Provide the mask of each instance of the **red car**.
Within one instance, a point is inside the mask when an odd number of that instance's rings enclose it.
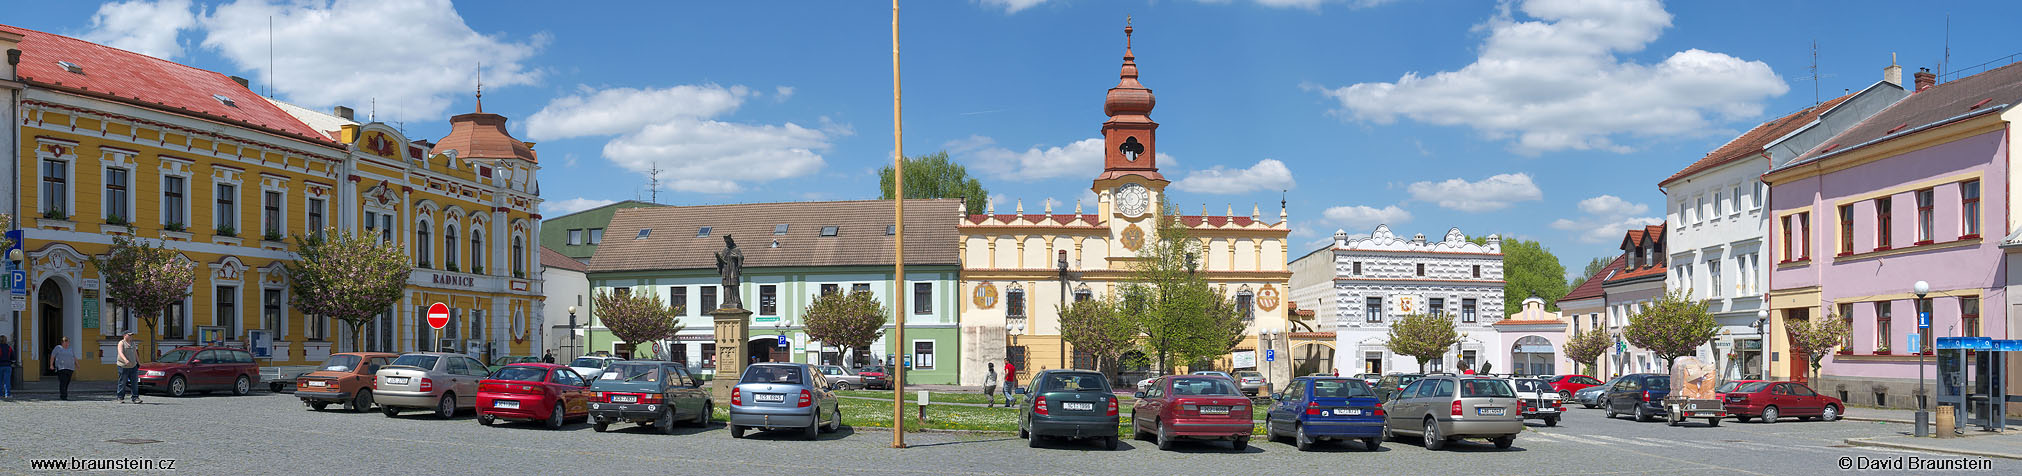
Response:
[[[1590,387],[1602,385],[1601,381],[1585,375],[1560,375],[1546,379],[1552,389],[1560,394],[1560,402],[1574,401],[1573,395],[1580,390]]]
[[[1724,403],[1728,412],[1741,422],[1747,422],[1754,418],[1761,418],[1763,423],[1773,423],[1783,417],[1797,417],[1805,422],[1815,418],[1832,422],[1843,415],[1845,407],[1839,398],[1819,394],[1804,384],[1791,382],[1756,381],[1742,384],[1724,395]]]
[[[1741,385],[1749,383],[1762,382],[1764,380],[1732,380],[1722,383],[1716,387],[1716,397],[1724,402],[1727,398],[1728,393],[1732,392]]]
[[[1141,440],[1153,435],[1160,450],[1171,450],[1177,439],[1229,440],[1235,450],[1246,450],[1253,428],[1251,401],[1242,395],[1238,386],[1227,377],[1200,375],[1158,377],[1145,391],[1139,392],[1132,413],[1133,434]]]
[[[499,419],[542,421],[548,429],[560,429],[567,419],[580,417],[588,419],[591,396],[590,382],[584,379],[568,366],[542,363],[516,363],[501,367],[479,383],[476,406],[479,413],[478,422],[485,426],[491,426]]]
[[[138,370],[139,390],[145,392],[161,392],[173,397],[182,397],[192,390],[207,394],[214,390],[229,390],[234,395],[247,395],[259,380],[260,369],[252,354],[245,350],[225,347],[188,346],[175,348],[151,362],[140,363]]]

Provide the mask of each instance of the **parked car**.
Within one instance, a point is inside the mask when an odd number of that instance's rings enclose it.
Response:
[[[1390,374],[1382,377],[1375,386],[1373,390],[1380,401],[1389,401],[1393,393],[1407,386],[1413,382],[1425,376],[1424,374]]]
[[[888,390],[892,389],[892,385],[888,366],[868,366],[858,368],[856,371],[860,377],[862,382],[862,388],[869,389],[877,389]]]
[[[742,438],[748,429],[764,430],[785,429],[800,430],[806,439],[813,440],[822,432],[832,432],[840,428],[841,415],[835,398],[831,392],[832,386],[812,365],[800,363],[759,363],[746,368],[738,383],[732,388],[729,429],[733,438]]]
[[[1136,382],[1134,386],[1136,392],[1148,392],[1152,384],[1163,376],[1151,376]]]
[[[1618,379],[1605,393],[1600,400],[1608,418],[1615,418],[1621,414],[1630,414],[1639,422],[1650,421],[1657,417],[1666,415],[1666,410],[1662,403],[1664,398],[1670,394],[1670,375],[1645,373],[1626,375]]]
[[[378,370],[399,356],[391,353],[359,352],[334,354],[327,358],[317,370],[297,378],[295,395],[311,408],[320,412],[331,404],[348,405],[351,411],[358,412],[369,411],[373,406],[372,385]]]
[[[1354,375],[1353,378],[1361,379],[1373,389],[1383,377],[1381,373],[1363,373]]]
[[[1233,382],[1236,378],[1227,372],[1217,371],[1195,371],[1190,373],[1190,375],[1201,376],[1217,376],[1229,379]]]
[[[625,360],[618,357],[599,355],[586,355],[574,359],[569,365],[577,374],[588,380],[594,381],[603,372],[604,368],[615,362]]]
[[[1533,419],[1543,420],[1547,426],[1556,426],[1564,410],[1559,395],[1546,380],[1534,378],[1516,378],[1508,380],[1520,401],[1522,418],[1526,420]]]
[[[693,378],[688,369],[679,363],[651,361],[625,361],[612,364],[591,386],[593,397],[589,405],[594,429],[599,432],[607,431],[610,424],[625,421],[651,425],[665,433],[673,434],[676,421],[706,428],[711,422],[713,406],[709,391],[700,380]]]
[[[1253,371],[1239,371],[1235,373],[1235,379],[1243,393],[1246,395],[1255,396],[1259,394],[1268,383],[1266,378],[1261,372]]]
[[[189,346],[176,348],[149,362],[141,363],[138,368],[140,392],[160,392],[172,397],[182,397],[192,390],[207,394],[215,390],[229,390],[234,395],[248,395],[260,376],[260,369],[252,354],[244,350],[222,347]]]
[[[1595,409],[1601,407],[1602,398],[1607,390],[1613,387],[1613,385],[1621,380],[1622,376],[1620,376],[1610,379],[1602,384],[1581,389],[1574,392],[1574,401],[1589,409]]]
[[[1044,438],[1095,439],[1107,450],[1116,450],[1119,444],[1117,429],[1120,425],[1120,402],[1113,392],[1107,380],[1100,372],[1085,370],[1056,369],[1042,371],[1033,377],[1017,394],[1024,395],[1019,412],[1019,437],[1028,439],[1029,447],[1039,447]]]
[[[1803,383],[1787,382],[1755,381],[1741,384],[1723,396],[1726,408],[1737,420],[1744,423],[1759,417],[1762,423],[1774,423],[1784,417],[1797,417],[1804,422],[1817,418],[1824,421],[1837,421],[1844,413],[1845,407],[1841,399],[1817,393]]]
[[[1229,441],[1234,449],[1240,451],[1246,449],[1253,429],[1253,411],[1249,400],[1241,395],[1234,382],[1224,377],[1210,375],[1165,376],[1153,382],[1148,392],[1140,393],[1132,411],[1133,433],[1138,440],[1153,439],[1161,450],[1171,450],[1179,439],[1204,439]]]
[[[834,385],[836,390],[851,390],[861,388],[867,388],[862,375],[853,370],[837,365],[817,365],[816,368]]]
[[[541,357],[537,356],[505,356],[495,358],[491,364],[492,367],[500,367],[515,363],[541,363]]]
[[[1733,391],[1743,384],[1759,382],[1765,382],[1765,380],[1731,380],[1720,384],[1715,390],[1718,398],[1724,401],[1727,400],[1727,394]]]
[[[1600,380],[1584,375],[1557,375],[1547,379],[1551,386],[1552,390],[1559,394],[1562,401],[1575,401],[1575,393],[1583,389],[1604,384]]]
[[[1377,451],[1380,447],[1386,413],[1368,383],[1361,378],[1317,377],[1300,377],[1292,380],[1284,391],[1271,395],[1274,402],[1267,411],[1265,431],[1268,439],[1275,441],[1283,435],[1291,435],[1298,450],[1305,451],[1321,441],[1359,439],[1366,451]]]
[[[480,425],[491,426],[499,419],[540,421],[549,430],[561,429],[567,420],[578,417],[588,419],[590,394],[589,383],[567,366],[535,362],[507,364],[480,381],[476,396],[477,420]]]
[[[1500,379],[1470,376],[1429,376],[1416,380],[1394,395],[1384,405],[1386,412],[1386,437],[1408,434],[1422,437],[1427,450],[1440,450],[1452,441],[1465,438],[1487,438],[1499,449],[1508,449],[1524,428],[1519,400],[1508,382]]]
[[[489,369],[476,358],[459,353],[419,352],[401,355],[376,372],[375,399],[383,414],[389,417],[397,416],[401,411],[415,409],[432,411],[438,418],[451,419],[459,410],[476,408],[479,384],[489,373]]]

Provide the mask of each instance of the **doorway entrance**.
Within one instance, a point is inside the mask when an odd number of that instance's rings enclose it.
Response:
[[[37,359],[46,359],[64,335],[64,294],[53,278],[40,284],[37,294],[37,308],[40,328]],[[46,365],[38,365],[42,376],[52,376],[56,373]]]
[[[750,356],[758,363],[771,362],[791,362],[790,350],[778,347],[779,340],[775,337],[768,337],[749,341],[747,345]]]

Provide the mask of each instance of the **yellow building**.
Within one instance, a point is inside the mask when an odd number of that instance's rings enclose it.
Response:
[[[1056,306],[1071,298],[1110,296],[1132,275],[1130,264],[1153,236],[1169,182],[1157,171],[1156,124],[1148,116],[1156,102],[1150,90],[1139,83],[1134,57],[1127,49],[1118,86],[1109,90],[1103,109],[1110,119],[1101,128],[1105,141],[1104,171],[1090,185],[1097,199],[1093,214],[1085,214],[1079,203],[1072,214],[1056,213],[1049,204],[1043,214],[1027,214],[1021,202],[1013,214],[989,213],[970,217],[960,225],[963,303],[962,316],[963,352],[962,385],[981,385],[987,364],[1000,368],[1007,359],[1017,364],[1021,382],[1041,369],[1092,368],[1097,364],[1062,341]],[[1192,238],[1200,241],[1205,252],[1197,259],[1200,272],[1210,283],[1234,299],[1250,316],[1245,338],[1230,356],[1213,363],[1219,369],[1267,367],[1258,343],[1266,331],[1287,331],[1286,291],[1291,274],[1286,267],[1286,240],[1289,230],[1283,208],[1272,221],[1260,216],[1255,207],[1246,215],[1236,216],[1232,206],[1223,216],[1179,216]],[[1275,382],[1289,381],[1291,365],[1270,367]],[[1269,346],[1283,356],[1287,349],[1281,337]]]
[[[58,35],[0,25],[0,49],[19,49],[19,59],[0,72],[0,83],[16,90],[13,203],[24,258],[25,294],[16,296],[0,328],[21,350],[25,380],[39,380],[50,348],[67,336],[80,352],[78,379],[107,381],[115,376],[112,354],[120,330],[153,334],[159,350],[207,341],[264,352],[263,365],[313,365],[334,350],[351,350],[344,326],[293,310],[284,267],[299,236],[329,226],[378,232],[432,253],[414,273],[410,299],[373,330],[369,348],[396,350],[443,347],[431,334],[418,332],[412,305],[438,299],[461,306],[464,328],[477,315],[485,332],[456,334],[459,350],[480,338],[501,355],[538,348],[525,317],[539,305],[539,279],[514,279],[509,267],[487,266],[488,275],[446,271],[450,249],[426,245],[454,224],[463,243],[471,243],[470,226],[484,229],[481,246],[457,245],[456,250],[483,249],[484,264],[505,260],[536,270],[537,198],[532,192],[533,156],[530,149],[503,162],[477,154],[434,153],[378,123],[318,128],[297,117],[303,110],[262,99],[237,78]],[[189,296],[168,310],[151,330],[104,297],[100,275],[87,258],[105,252],[115,234],[163,242],[200,266]],[[518,259],[491,238],[501,236],[521,245]],[[363,216],[391,225],[364,226]],[[521,174],[507,184],[504,169]]]

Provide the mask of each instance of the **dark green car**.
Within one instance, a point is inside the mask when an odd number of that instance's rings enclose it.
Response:
[[[1116,450],[1119,444],[1118,429],[1120,424],[1119,401],[1101,373],[1095,371],[1062,369],[1042,371],[1032,379],[1026,388],[1018,389],[1017,393],[1026,396],[1019,418],[1019,437],[1028,438],[1030,447],[1039,447],[1043,438],[1096,439],[1108,450]]]
[[[709,426],[714,405],[710,398],[710,392],[679,363],[654,361],[620,361],[611,363],[591,386],[590,417],[596,432],[605,432],[611,424],[628,421],[650,426],[659,431],[672,434],[677,422],[702,427]]]

